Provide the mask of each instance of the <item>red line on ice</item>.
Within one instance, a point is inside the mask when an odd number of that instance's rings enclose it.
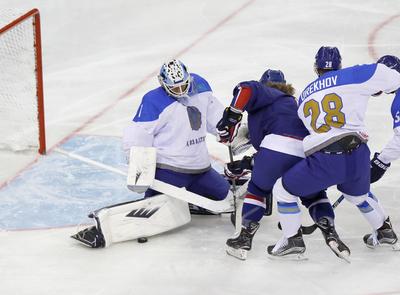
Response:
[[[109,105],[104,108],[98,113],[90,118],[64,138],[50,148],[47,152],[50,153],[53,149],[62,144],[81,131],[87,126],[106,113],[121,101],[133,93],[149,80],[155,76],[158,72],[158,69],[157,69],[147,75],[130,89],[121,95],[113,102]],[[249,0],[235,10],[230,14],[217,23],[217,24],[205,32],[191,43],[187,46],[174,55],[176,58],[180,57],[189,51],[207,37],[211,34],[216,31],[220,28],[226,23],[240,13],[246,8],[255,2],[257,0]],[[0,190],[5,187],[22,173],[36,163],[41,156],[37,156],[35,159],[23,168],[19,170],[16,174],[5,180],[4,182],[0,183]],[[216,157],[212,157],[220,162],[224,162]]]
[[[375,41],[378,34],[383,28],[393,21],[400,17],[400,14],[396,14],[388,18],[375,27],[370,33],[368,39],[368,50],[369,54],[375,62],[378,58],[379,58],[379,56],[376,51],[375,46]]]

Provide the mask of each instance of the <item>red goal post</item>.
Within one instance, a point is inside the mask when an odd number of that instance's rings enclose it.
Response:
[[[0,148],[15,151],[22,151],[37,148],[40,154],[45,154],[46,150],[43,91],[42,55],[40,21],[39,9],[33,9],[27,12],[20,13],[10,10],[0,11]]]

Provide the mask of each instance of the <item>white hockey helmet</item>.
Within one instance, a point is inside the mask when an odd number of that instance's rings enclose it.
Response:
[[[161,67],[158,77],[158,79],[161,85],[165,90],[168,94],[176,98],[180,98],[186,96],[189,91],[191,79],[186,67],[181,61],[174,59],[165,62]]]

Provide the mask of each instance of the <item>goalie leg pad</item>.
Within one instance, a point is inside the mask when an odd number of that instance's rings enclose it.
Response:
[[[113,206],[100,209],[93,213],[96,223],[96,227],[102,234],[104,238],[104,246],[107,247],[113,243],[132,240],[142,237],[148,237],[174,229],[184,225],[190,222],[191,218],[189,211],[187,202],[182,201],[162,194],[149,198],[126,203],[118,204]]]

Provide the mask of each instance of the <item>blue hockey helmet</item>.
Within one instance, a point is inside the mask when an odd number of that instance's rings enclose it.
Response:
[[[158,79],[161,85],[165,90],[168,94],[176,98],[180,98],[186,96],[189,91],[191,78],[186,66],[180,61],[175,59],[166,62],[161,66],[159,74]]]
[[[380,63],[386,65],[386,66],[399,72],[400,74],[400,60],[398,57],[391,55],[385,55],[378,59],[377,63]]]
[[[286,83],[286,81],[283,72],[279,70],[275,70],[269,69],[265,71],[259,81],[260,83],[265,84],[268,82],[281,83]]]
[[[318,51],[316,55],[315,54],[315,59],[314,70],[319,74],[318,70],[337,70],[341,69],[341,61],[342,59],[339,51],[337,47],[322,46]]]

